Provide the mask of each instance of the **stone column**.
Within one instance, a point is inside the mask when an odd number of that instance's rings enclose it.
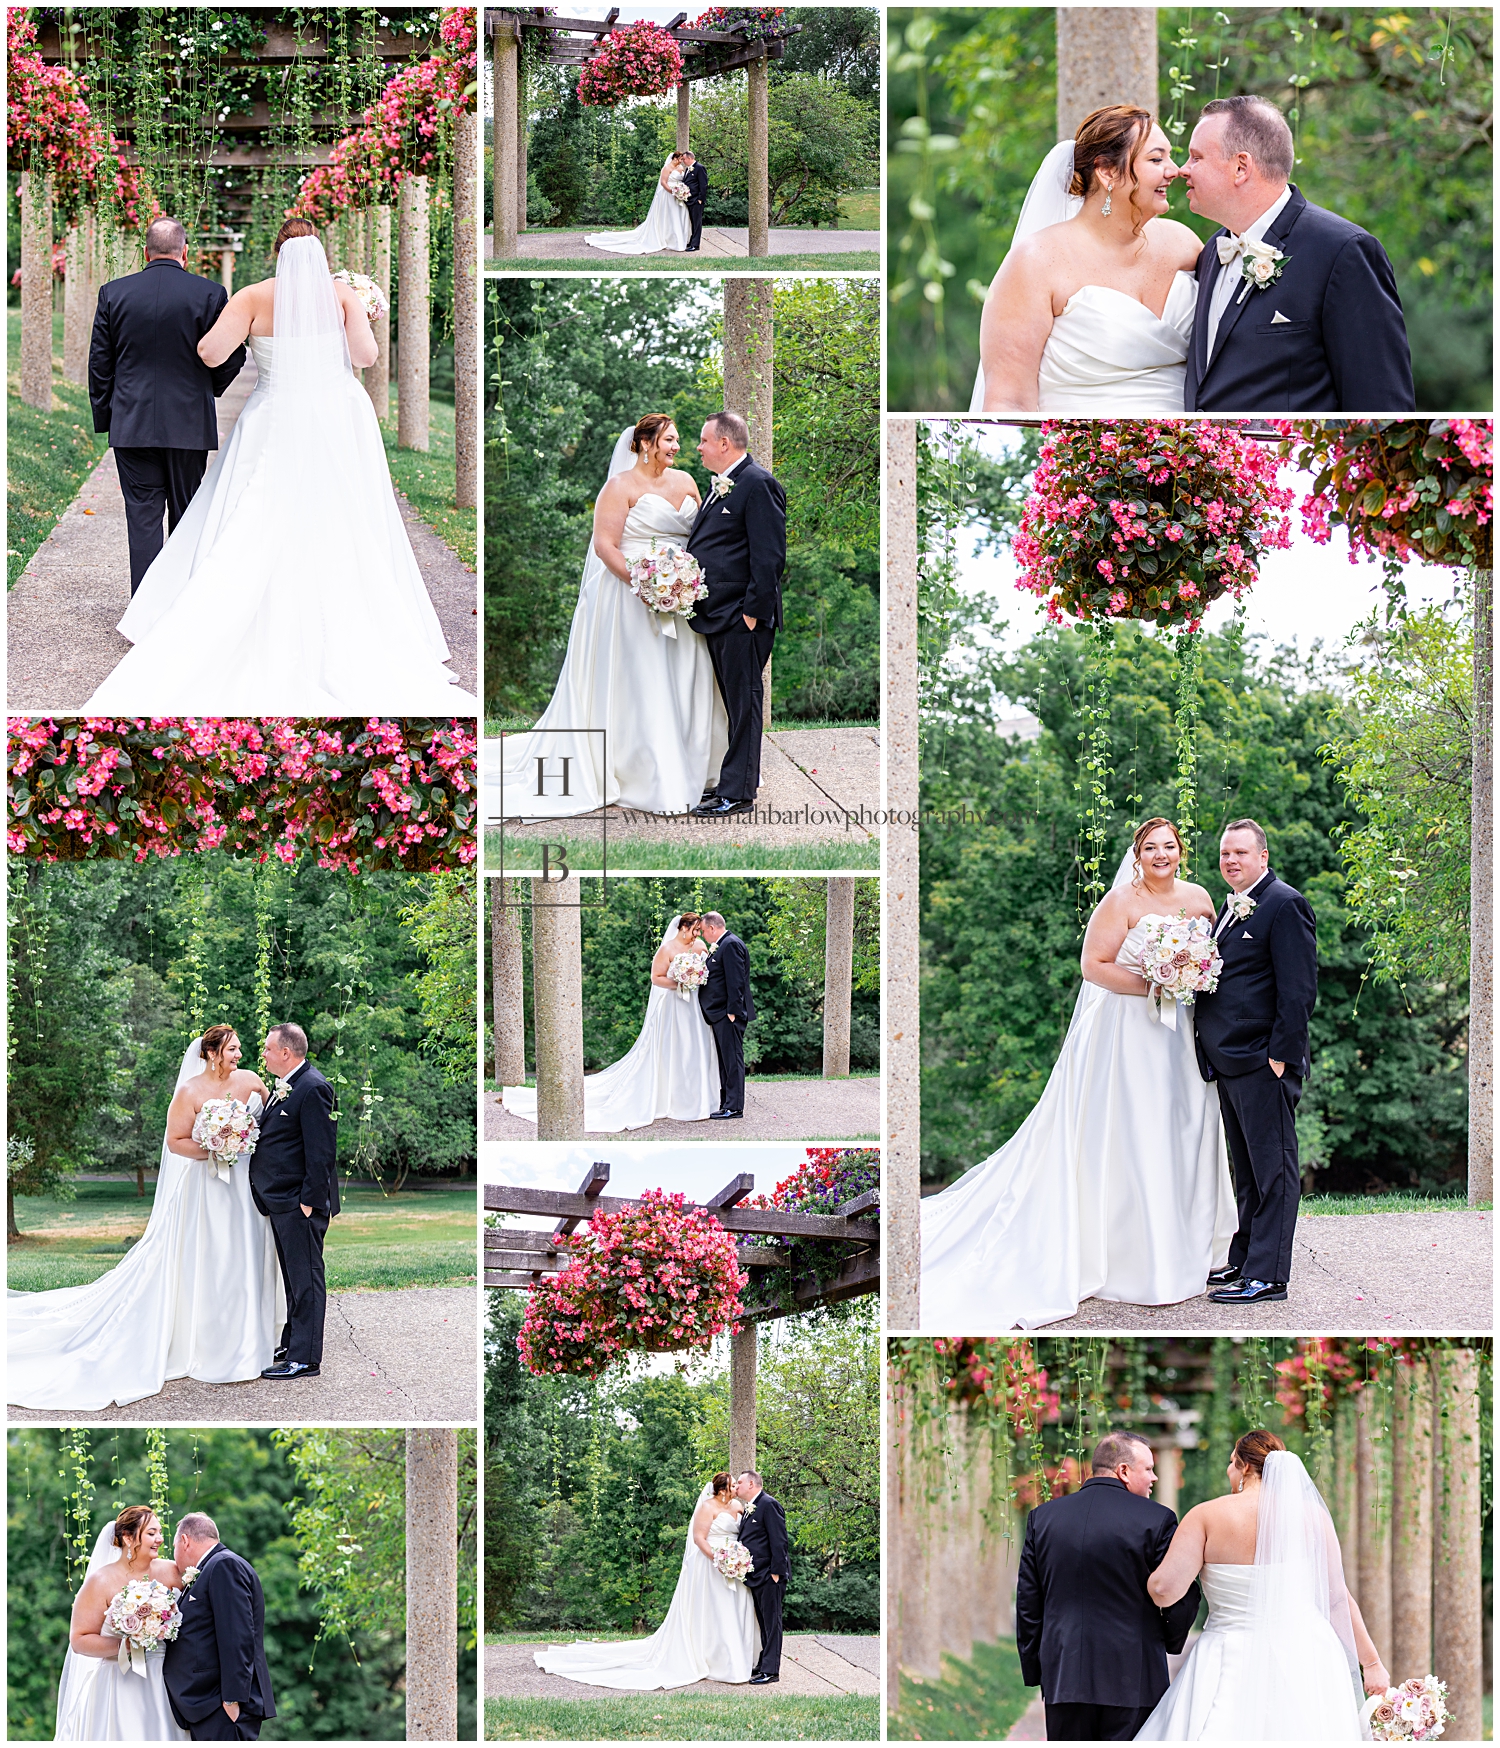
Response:
[[[768,62],[763,50],[748,66],[748,181],[749,203],[748,253],[751,258],[769,255],[769,130],[768,107]]]
[[[525,1080],[523,950],[517,904],[524,896],[522,881],[498,878],[487,882],[490,907],[493,1058],[494,1075],[499,1087],[523,1085]]]
[[[882,1199],[887,1225],[886,1320],[892,1331],[914,1331],[920,1327],[920,1150],[919,955],[920,923],[918,869],[919,746],[917,644],[916,420],[886,420],[885,488],[886,526],[884,739],[886,748],[885,795],[885,873],[883,883],[883,1073],[887,1106],[887,1132]]]
[[[66,381],[82,385],[87,383],[87,364],[91,325],[90,302],[93,213],[87,210],[79,222],[67,231],[65,239],[66,255],[64,297],[63,375]]]
[[[390,316],[388,311],[371,322],[378,349],[377,360],[363,372],[363,384],[378,418],[382,423],[389,418],[390,344]],[[380,205],[370,210],[370,275],[390,299],[395,290],[392,278],[391,219],[393,209],[388,205]]]
[[[1175,1443],[1162,1441],[1154,1444],[1155,1467],[1158,1479],[1151,1498],[1175,1513],[1178,1509],[1183,1475],[1182,1452]]]
[[[1468,1198],[1470,1204],[1491,1200],[1493,1185],[1493,1098],[1494,1052],[1493,956],[1494,934],[1492,743],[1494,632],[1493,627],[1493,572],[1473,572],[1474,620],[1474,721],[1472,753],[1470,1003],[1468,1034],[1469,1107]]]
[[[850,1071],[850,1038],[852,991],[852,956],[856,879],[842,876],[827,879],[825,946],[825,979],[823,1013],[823,1078],[847,1077]]]
[[[731,1335],[729,1469],[734,1474],[756,1467],[756,1420],[757,1326],[748,1322],[738,1334]]]
[[[886,1466],[886,1477],[882,1492],[882,1541],[885,1633],[884,1656],[888,1715],[896,1710],[903,1653],[903,1604],[905,1573],[902,1501],[905,1481],[905,1448],[900,1436],[901,1387],[892,1384],[883,1365]]]
[[[398,446],[422,452],[429,450],[429,357],[430,313],[429,290],[428,181],[426,177],[406,176],[400,186],[398,264],[400,333],[398,353]]]
[[[1397,1364],[1394,1385],[1392,1519],[1392,1634],[1389,1646],[1377,1644],[1396,1682],[1431,1671],[1433,1570],[1432,1549],[1432,1385],[1427,1358],[1418,1356],[1410,1365]]]
[[[477,191],[480,118],[477,113],[460,113],[455,119],[455,156],[453,210],[453,299],[455,395],[455,506],[461,508],[477,507],[479,432],[479,328]]]
[[[1057,7],[1058,138],[1072,138],[1085,115],[1110,104],[1135,104],[1155,114],[1159,111],[1156,8]]]
[[[580,882],[575,874],[561,881],[534,881],[532,887],[533,915],[533,999],[538,1098],[538,1140],[575,1140],[584,1138],[584,1115]]]
[[[528,134],[528,82],[520,62],[520,54],[518,50],[517,112],[516,116],[517,202],[516,226],[518,235],[527,230]]]
[[[513,258],[517,252],[517,188],[518,30],[514,23],[501,16],[496,17],[491,38],[493,85],[493,258]]]
[[[233,285],[235,261],[235,251],[231,248],[225,248],[220,253],[221,283],[228,293],[233,294]]]
[[[676,150],[680,152],[690,149],[690,119],[691,85],[684,79],[676,88],[677,111],[676,116]]]
[[[455,1565],[458,1544],[457,1483],[457,1431],[450,1428],[411,1428],[406,1433],[406,1740],[454,1741],[457,1734],[457,1629]]]
[[[46,413],[52,408],[52,209],[50,176],[25,171],[20,178],[21,248],[21,400]]]
[[[774,281],[769,278],[724,278],[724,332],[723,364],[725,407],[744,416],[749,426],[750,450],[760,464],[770,470],[774,467],[773,381],[774,377]],[[763,674],[763,731],[769,733],[772,721],[772,660],[768,658]]]
[[[1360,1393],[1356,1401],[1358,1494],[1356,1595],[1364,1621],[1373,1641],[1383,1652],[1391,1643],[1391,1499],[1387,1444],[1375,1419],[1379,1403],[1368,1388]]]
[[[972,1476],[969,1465],[969,1448],[972,1436],[966,1410],[960,1405],[951,1410],[950,1437],[955,1459],[949,1473],[949,1491],[943,1514],[935,1577],[940,1618],[941,1649],[945,1652],[966,1662],[972,1657],[974,1639],[972,1542],[970,1537]]]
[[[1452,1714],[1444,1738],[1455,1743],[1481,1739],[1483,1679],[1479,1390],[1478,1357],[1471,1349],[1440,1350],[1433,1356],[1436,1464],[1434,1474],[1435,1525],[1433,1615],[1434,1673],[1448,1684],[1447,1702]]]

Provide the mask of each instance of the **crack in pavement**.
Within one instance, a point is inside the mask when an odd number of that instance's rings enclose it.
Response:
[[[344,1323],[351,1344],[367,1367],[372,1358],[361,1346],[343,1303],[343,1295],[337,1295],[333,1300]],[[411,1396],[398,1381],[390,1379],[390,1389],[394,1392],[399,1392],[407,1404],[415,1409]],[[383,1381],[388,1377],[382,1362],[376,1359],[374,1376]]]

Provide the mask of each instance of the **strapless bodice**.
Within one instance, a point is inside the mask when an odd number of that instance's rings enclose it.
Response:
[[[1085,285],[1073,294],[1054,322],[1041,359],[1038,382],[1039,408],[1042,412],[1084,412],[1120,415],[1139,413],[1173,414],[1183,412],[1186,361],[1197,303],[1197,281],[1191,273],[1176,272],[1161,318],[1129,294],[1110,287]]]
[[[1139,970],[1141,948],[1144,940],[1145,926],[1148,921],[1165,919],[1150,916],[1144,917],[1129,929],[1114,962],[1132,970]]]
[[[248,341],[249,349],[257,370],[257,387],[261,389],[269,389],[272,380],[274,347],[274,340],[270,337],[251,335]]]
[[[681,547],[691,531],[698,511],[697,501],[689,495],[680,509],[675,509],[666,497],[653,493],[646,493],[632,505],[627,515],[621,539],[621,551],[628,558],[643,556],[655,546],[657,550],[667,547]]]
[[[1251,1626],[1257,1569],[1254,1565],[1204,1564],[1200,1574],[1201,1587],[1210,1612],[1204,1631],[1221,1632],[1240,1630]]]
[[[739,1528],[739,1518],[732,1512],[721,1512],[716,1514],[710,1526],[710,1538],[723,1537],[737,1540]]]

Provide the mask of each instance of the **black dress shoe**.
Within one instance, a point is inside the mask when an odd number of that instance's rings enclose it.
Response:
[[[725,818],[753,810],[755,804],[754,800],[738,800],[717,795],[711,803],[701,803],[691,810],[693,814],[702,817]]]
[[[320,1366],[287,1360],[264,1370],[259,1375],[263,1378],[278,1381],[294,1378],[318,1376],[320,1372]]]
[[[1216,1290],[1208,1295],[1212,1302],[1231,1304],[1245,1304],[1287,1300],[1287,1284],[1283,1282],[1270,1282],[1253,1279],[1243,1279],[1233,1285]]]
[[[1232,1265],[1212,1270],[1207,1275],[1207,1285],[1212,1288],[1224,1287],[1237,1283],[1241,1278],[1240,1270],[1236,1266]]]
[[[700,799],[699,806],[706,806],[718,800],[718,794],[717,789],[705,789]]]
[[[273,1363],[280,1364],[287,1360],[289,1350],[284,1344],[276,1347],[273,1353]]]
[[[720,1110],[710,1114],[710,1120],[742,1119],[744,1114],[742,1110]]]
[[[780,1676],[776,1674],[756,1673],[750,1677],[750,1685],[758,1685],[778,1682]]]

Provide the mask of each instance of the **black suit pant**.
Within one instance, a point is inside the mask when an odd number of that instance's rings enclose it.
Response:
[[[1229,1261],[1246,1278],[1284,1283],[1290,1279],[1293,1237],[1300,1199],[1300,1171],[1294,1114],[1302,1091],[1302,1078],[1289,1064],[1279,1079],[1267,1063],[1251,1073],[1218,1078],[1223,1121],[1235,1185],[1240,1224],[1229,1250]]]
[[[728,717],[729,739],[717,782],[717,796],[735,800],[754,800],[759,786],[763,719],[763,672],[773,650],[775,629],[762,619],[752,632],[745,624],[743,615],[737,613],[728,628],[705,635],[719,691]]]
[[[310,1216],[303,1215],[299,1206],[286,1211],[270,1210],[269,1216],[288,1301],[288,1320],[283,1330],[281,1344],[287,1349],[287,1361],[311,1365],[321,1365],[326,1311],[326,1290],[323,1246],[331,1215],[325,1210],[314,1209]]]
[[[1129,1740],[1134,1738],[1155,1707],[1125,1707],[1080,1703],[1044,1704],[1048,1740],[1077,1741]]]
[[[745,1092],[744,1038],[747,1022],[745,1015],[739,1015],[732,1021],[726,1015],[709,1022],[714,1039],[720,1072],[720,1110],[743,1111]]]
[[[687,210],[691,223],[691,235],[688,250],[696,251],[700,249],[704,214],[704,204],[699,201],[688,201]]]
[[[761,1638],[761,1652],[751,1672],[779,1676],[783,1634],[782,1621],[785,1583],[767,1578],[763,1583],[750,1586],[753,1604]]]
[[[202,481],[207,465],[207,451],[162,447],[124,447],[113,450],[126,511],[130,561],[132,597],[164,544],[163,519],[165,513],[168,534],[174,531]]]
[[[237,1721],[231,1719],[220,1705],[207,1718],[189,1725],[190,1737],[194,1740],[257,1740],[264,1720],[241,1707]]]

